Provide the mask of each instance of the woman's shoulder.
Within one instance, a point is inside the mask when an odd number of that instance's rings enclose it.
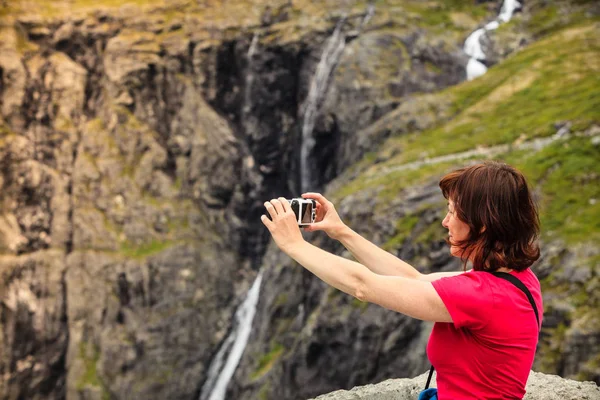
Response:
[[[537,277],[530,267],[522,271],[518,271],[512,270],[510,273],[521,281],[530,289],[540,289],[540,283]]]
[[[509,274],[512,275],[521,281],[536,297],[541,296],[541,286],[537,277],[530,267],[522,271],[510,270]],[[494,292],[498,291],[502,292],[506,284],[510,284],[504,279],[499,278],[493,274],[486,271],[472,271],[467,274],[471,274],[473,279],[489,285]]]
[[[527,288],[532,294],[540,315],[543,313],[543,301],[541,287],[539,280],[531,268],[527,268],[526,270],[520,271],[513,270],[509,273],[519,279]],[[523,294],[520,289],[514,288],[514,290],[507,290],[506,285],[511,285],[513,284],[496,277],[492,274],[488,274],[491,279],[496,279],[490,282],[491,289],[494,294],[497,304],[502,303],[508,298],[523,298]]]

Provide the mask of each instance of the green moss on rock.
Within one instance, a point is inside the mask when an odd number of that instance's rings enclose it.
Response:
[[[274,364],[282,355],[285,349],[283,345],[276,343],[268,353],[259,358],[258,363],[256,370],[252,373],[251,378],[252,380],[256,380],[268,373],[271,368]]]
[[[171,241],[153,240],[144,244],[136,245],[128,241],[121,244],[120,252],[127,257],[139,259],[148,257],[149,256],[160,252],[166,249],[175,245],[175,243]]]
[[[84,361],[84,371],[80,379],[76,385],[77,390],[85,390],[86,387],[93,387],[100,388],[102,392],[102,399],[105,400],[111,398],[104,384],[98,376],[97,366],[100,356],[99,348],[84,341],[79,343],[79,357]],[[90,349],[92,354],[89,354]]]
[[[420,216],[414,214],[405,216],[399,219],[396,224],[396,234],[385,243],[382,248],[389,251],[390,250],[398,248],[404,243],[406,239],[410,237],[415,225],[419,222]]]

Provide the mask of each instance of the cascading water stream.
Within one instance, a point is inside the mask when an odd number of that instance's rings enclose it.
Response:
[[[311,170],[309,162],[309,158],[316,142],[312,134],[318,113],[318,109],[327,91],[329,80],[333,71],[338,63],[346,44],[346,37],[342,31],[345,20],[345,16],[337,24],[332,35],[328,40],[314,74],[305,103],[305,107],[302,130],[302,142],[300,154],[300,191],[307,191],[312,182]],[[372,17],[375,11],[375,6],[370,3],[358,29],[359,33]]]
[[[235,313],[235,321],[232,331],[226,339],[209,367],[207,379],[201,391],[200,400],[224,400],[227,387],[233,375],[243,354],[251,332],[253,318],[255,314],[259,296],[262,277],[262,271],[261,269],[244,300]]]
[[[208,369],[207,378],[202,388],[199,400],[223,400],[229,383],[243,354],[250,335],[254,316],[259,297],[263,271],[261,269],[242,303],[236,311],[234,325],[230,333],[221,346]],[[341,30],[345,21],[343,18],[337,25],[325,48],[312,81],[307,98],[302,131],[301,166],[302,174],[301,179],[302,189],[306,189],[310,182],[310,174],[307,165],[308,157],[315,143],[312,134],[320,103],[326,91],[330,75],[337,64],[345,46],[345,37]],[[247,54],[248,60],[248,69],[242,114],[246,115],[250,113],[251,89],[254,79],[254,70],[252,62],[258,43],[258,34],[254,34]],[[373,15],[374,7],[370,5],[360,26],[361,29]]]
[[[329,38],[321,57],[310,85],[309,91],[305,103],[305,109],[302,130],[302,142],[300,154],[300,165],[301,191],[306,191],[311,183],[311,175],[310,166],[308,162],[310,154],[313,149],[316,141],[312,135],[318,112],[318,108],[323,98],[326,91],[331,73],[337,64],[342,53],[345,47],[345,36],[341,30],[346,19],[341,19],[336,26],[332,36]]]
[[[201,390],[200,400],[223,400],[229,383],[235,371],[242,356],[249,338],[260,292],[260,286],[262,279],[262,269],[258,274],[241,305],[236,310],[233,329],[223,343],[210,365],[208,371],[207,378]],[[255,33],[253,37],[247,54],[248,66],[242,111],[245,121],[250,112],[251,92],[254,76],[253,57],[257,50],[259,34]]]
[[[482,49],[480,39],[489,31],[497,29],[500,25],[500,23],[508,22],[512,17],[515,10],[521,7],[521,4],[516,0],[504,0],[499,14],[496,20],[490,22],[483,27],[476,30],[469,35],[464,44],[464,51],[470,58],[467,64],[466,71],[468,80],[474,79],[486,73],[487,67],[481,61],[485,60],[486,56]]]
[[[248,63],[248,72],[246,78],[244,93],[244,100],[242,109],[242,113],[244,117],[248,115],[250,111],[251,105],[251,92],[252,86],[254,82],[255,76],[253,58],[256,52],[258,45],[259,33],[254,33],[247,55]]]

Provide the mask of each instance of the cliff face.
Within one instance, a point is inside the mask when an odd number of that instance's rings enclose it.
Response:
[[[563,20],[540,34],[540,12],[549,12],[540,3],[528,3],[529,8],[491,38],[493,48],[515,49],[516,43],[530,43],[477,80],[436,93],[410,96],[386,115],[355,133],[354,150],[375,149],[326,186],[326,195],[333,200],[345,221],[359,233],[425,272],[460,270],[460,264],[448,254],[442,222],[445,203],[437,185],[441,175],[463,165],[491,157],[507,161],[525,172],[536,194],[542,215],[541,259],[532,267],[542,283],[546,313],[534,369],[579,379],[598,380],[599,324],[597,223],[598,170],[598,96],[590,92],[597,83],[598,40],[591,38],[599,32],[597,24],[581,21],[576,25]],[[431,326],[370,305],[363,304],[323,284],[275,249],[270,249],[263,260],[265,275],[253,333],[229,393],[233,399],[308,398],[340,388],[347,388],[393,377],[412,377],[427,369],[425,346]],[[318,233],[308,239],[340,255],[351,257],[345,250]]]
[[[235,196],[242,197],[256,182],[244,178],[244,154],[226,120],[219,116],[201,95],[201,82],[175,76],[183,67],[164,54],[152,33],[125,31],[123,22],[104,16],[46,26],[16,21],[4,27],[0,62],[3,77],[2,198],[3,234],[2,281],[3,295],[2,388],[4,398],[91,397],[109,394],[124,399],[132,396],[186,398],[193,397],[214,349],[228,329],[236,286],[244,285],[244,273],[250,272],[246,257],[239,255],[241,224],[234,219]],[[203,65],[201,52],[186,61],[191,69],[194,58]],[[203,80],[202,70],[193,75]],[[173,378],[178,384],[165,385]]]
[[[34,12],[26,12],[29,3],[10,3],[3,19],[0,67],[2,103],[2,327],[2,397],[187,398],[197,396],[211,359],[230,326],[234,310],[257,268],[267,239],[257,220],[264,199],[293,193],[299,184],[298,150],[306,98],[322,49],[340,16],[315,16],[306,28],[298,24],[301,8],[284,4],[275,8],[237,4],[258,13],[242,20],[234,8],[182,3],[122,7],[75,5],[70,13],[61,14],[61,4],[43,4]],[[408,30],[402,34],[355,32],[365,17],[366,7],[349,8],[342,31],[347,45],[339,66],[348,68],[347,76],[336,76],[328,102],[314,128],[319,135],[314,158],[327,173],[319,177],[319,186],[361,155],[348,146],[354,125],[365,126],[395,106],[402,93],[371,102],[405,80],[413,82],[401,91],[431,90],[461,81],[464,62],[456,48],[412,46],[423,35]],[[357,65],[353,52],[369,62],[395,57],[386,67],[395,79],[380,81],[372,65]],[[443,67],[444,72],[433,73],[408,64],[406,48]],[[341,108],[336,104],[354,96],[356,100]],[[373,20],[379,25],[395,21],[387,17]],[[329,4],[322,12],[339,12]],[[338,154],[335,145],[351,149]],[[422,77],[440,77],[424,84]],[[359,73],[361,88],[355,88]]]
[[[499,2],[471,5],[401,1],[378,5],[372,17],[365,3],[282,1],[268,4],[257,1],[200,2],[156,0],[120,6],[110,2],[8,2],[0,17],[0,202],[0,322],[0,398],[197,398],[211,360],[230,329],[233,314],[260,267],[265,274],[252,337],[229,390],[230,398],[306,398],[337,389],[400,376],[414,376],[426,368],[424,349],[430,326],[372,305],[366,306],[322,284],[270,247],[259,219],[264,199],[299,194],[303,166],[309,170],[313,189],[327,188],[350,225],[428,272],[457,268],[444,247],[436,179],[442,171],[437,165],[402,175],[402,187],[391,185],[399,179],[376,178],[388,170],[368,169],[373,164],[390,170],[413,160],[411,154],[434,156],[465,150],[443,135],[442,146],[418,142],[445,121],[457,121],[463,108],[482,115],[519,90],[505,91],[506,69],[473,87],[461,85],[459,91],[439,91],[464,80],[467,59],[460,49],[466,36],[482,20],[496,16]],[[597,379],[598,331],[592,312],[598,305],[592,291],[597,282],[597,247],[586,250],[587,238],[576,237],[574,250],[558,231],[537,271],[574,299],[550,307],[538,366],[551,372]],[[533,1],[518,21],[490,39],[491,63],[575,20],[580,14],[593,19],[592,7],[560,3],[561,17],[541,30],[535,17],[549,9]],[[573,84],[564,102],[590,103],[577,111],[544,115],[547,120],[524,120],[519,132],[556,121],[595,138],[593,111],[598,99]],[[566,33],[564,52],[589,61],[575,79],[594,84],[598,50],[595,25]],[[341,37],[339,57],[331,61],[331,75],[320,87],[314,81],[337,26]],[[575,175],[585,189],[585,202],[596,198],[597,167],[588,162],[585,176]],[[539,179],[541,196],[557,167],[531,171]],[[300,156],[306,130],[315,138],[304,165]],[[318,235],[310,239],[342,255],[340,247]],[[584,160],[594,159],[598,148],[586,143]],[[307,110],[318,110],[312,129],[307,130]],[[533,65],[537,54],[528,53],[516,65]],[[560,275],[551,274],[559,259],[564,266]],[[559,160],[582,157],[557,151]],[[507,143],[516,137],[502,137],[489,144]],[[575,176],[567,174],[554,179],[561,183]],[[393,142],[406,135],[411,144]],[[540,55],[554,48],[540,47]],[[586,51],[572,45],[592,46]]]

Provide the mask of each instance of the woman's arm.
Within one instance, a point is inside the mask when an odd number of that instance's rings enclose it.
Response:
[[[264,203],[271,217],[271,221],[264,215],[260,218],[270,232],[279,248],[318,277],[330,285],[361,300],[371,302],[422,320],[446,322],[452,322],[448,311],[431,283],[395,276],[386,276],[375,274],[359,263],[331,254],[308,243],[303,239],[299,229],[293,212],[285,199],[281,198]]]
[[[390,253],[380,248],[363,237],[343,223],[336,210],[334,205],[321,194],[312,192],[301,195],[305,198],[313,199],[317,201],[317,222],[305,228],[306,231],[313,231],[322,230],[330,237],[341,242],[359,262],[374,272],[383,275],[402,276],[407,278],[416,279],[420,278],[421,274],[413,267]]]
[[[346,226],[341,232],[337,238],[352,255],[361,263],[377,274],[383,275],[400,276],[412,279],[420,279],[422,274],[409,264],[388,252],[382,249]]]
[[[443,302],[431,283],[397,276],[386,276],[375,274],[360,264],[332,254],[303,241],[289,247],[286,251],[288,255],[325,282],[334,287],[363,301],[373,303],[418,319],[439,322],[453,322]]]
[[[302,197],[317,200],[317,222],[304,230],[311,231],[323,230],[332,238],[341,242],[344,246],[354,257],[358,261],[372,271],[380,275],[397,276],[429,282],[436,280],[443,277],[459,275],[463,273],[462,271],[454,272],[443,272],[428,274],[423,274],[407,263],[390,253],[384,250],[363,237],[343,223],[336,210],[333,204],[322,195],[318,193],[304,193]]]

